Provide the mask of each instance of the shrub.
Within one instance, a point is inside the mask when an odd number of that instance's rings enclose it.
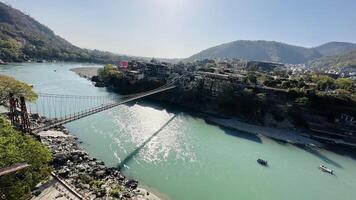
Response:
[[[114,187],[109,191],[109,195],[116,198],[119,198],[121,191],[121,190],[120,186],[116,186]]]
[[[30,165],[30,167],[11,174],[5,175],[0,177],[0,194],[2,194],[5,199],[12,200],[12,199],[17,200],[28,199],[30,195],[30,191],[34,188],[37,183],[47,178],[51,170],[48,164],[51,160],[51,153],[47,148],[33,137],[28,135],[24,135],[13,128],[10,124],[4,117],[0,116],[0,168],[11,166],[18,163],[26,163]]]

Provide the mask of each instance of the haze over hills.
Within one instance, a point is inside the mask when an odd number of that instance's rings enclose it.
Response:
[[[211,58],[237,58],[249,60],[265,61],[274,62],[294,64],[305,63],[312,60],[326,56],[338,55],[348,53],[356,49],[356,44],[351,43],[339,42],[332,42],[321,45],[317,47],[312,48],[308,48],[296,46],[291,45],[279,42],[258,40],[259,41],[243,40],[239,40],[233,42],[227,43],[210,48],[202,51],[188,58],[189,61],[200,59]]]

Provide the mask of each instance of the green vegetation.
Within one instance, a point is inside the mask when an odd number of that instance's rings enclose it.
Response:
[[[330,69],[347,68],[351,68],[355,69],[356,67],[356,50],[353,51],[348,53],[347,53],[331,56],[323,57],[310,61],[308,64],[315,68],[320,69]]]
[[[118,198],[120,197],[121,190],[120,186],[115,186],[117,187],[113,187],[109,192],[109,195],[113,197]]]
[[[45,60],[50,61],[54,60],[65,61],[92,62],[97,63],[115,63],[122,59],[126,59],[129,57],[116,55],[112,53],[95,50],[82,49],[77,47],[60,37],[54,34],[54,32],[47,27],[41,24],[29,16],[0,2],[0,59],[6,62],[18,62],[31,60],[34,61],[40,61]]]
[[[11,77],[0,75],[0,105],[7,106],[6,104],[7,100],[8,102],[9,94],[12,93],[17,97],[24,96],[28,101],[32,101],[37,99],[37,95],[28,84],[19,81]]]
[[[98,74],[100,78],[101,78],[104,83],[109,84],[115,81],[115,80],[119,80],[123,77],[122,73],[117,70],[116,67],[110,64],[106,64],[103,68],[98,69]]]
[[[258,83],[257,82],[257,76],[253,73],[249,73],[246,78],[248,79],[246,79],[247,83],[254,84]]]
[[[31,136],[23,134],[15,130],[3,116],[0,116],[0,168],[11,166],[18,163],[28,163],[30,167],[9,175],[5,175],[0,177],[0,198],[11,200],[17,200],[28,199],[31,191],[37,183],[46,179],[50,172],[49,162],[51,161],[51,153],[45,146]]]
[[[316,75],[312,77],[314,82],[317,84],[319,90],[326,90],[333,89],[335,85],[333,84],[335,83],[334,79],[328,76],[324,75]]]
[[[335,83],[337,88],[342,89],[348,90],[352,90],[353,86],[353,84],[354,84],[352,80],[348,78],[340,78],[336,79]]]
[[[6,61],[17,61],[19,60],[22,53],[21,49],[22,47],[21,43],[20,43],[13,39],[9,39],[5,40],[0,40],[0,58]]]

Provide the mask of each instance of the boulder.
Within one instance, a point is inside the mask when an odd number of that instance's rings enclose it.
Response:
[[[90,186],[91,185],[87,184],[80,183],[79,186],[80,187],[83,189],[85,189],[90,190]]]
[[[55,153],[53,157],[53,163],[55,164],[59,164],[59,165],[63,164],[67,162],[68,159],[69,161],[70,155],[67,153]]]
[[[59,170],[58,173],[61,177],[66,178],[67,178],[70,172],[70,170],[68,169],[64,169],[66,168]]]
[[[138,181],[133,179],[128,180],[125,184],[125,186],[132,189],[136,189],[138,186]]]
[[[104,170],[100,170],[96,172],[95,171],[95,175],[97,178],[101,178],[105,176],[106,175],[106,171]]]
[[[84,164],[80,164],[76,166],[76,169],[81,172],[85,171],[86,170],[86,166],[82,165]]]

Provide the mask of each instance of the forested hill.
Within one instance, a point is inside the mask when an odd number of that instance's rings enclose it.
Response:
[[[328,56],[327,56],[312,60],[307,64],[315,68],[324,69],[336,69],[341,68],[345,70],[347,70],[356,71],[356,51],[346,53],[338,55]]]
[[[314,49],[324,56],[334,56],[338,55],[347,54],[353,51],[356,51],[356,44],[352,43],[342,42],[331,42],[312,48]]]
[[[112,63],[127,57],[113,54],[112,53],[95,50],[82,49],[73,45],[64,39],[57,35],[50,29],[37,21],[31,17],[12,7],[0,2],[0,59],[6,62],[18,62],[31,60],[35,61],[40,60],[78,61],[106,63],[110,62]]]
[[[239,40],[233,42],[222,44],[202,51],[188,58],[187,61],[198,60],[208,58],[237,58],[249,60],[264,61],[284,63],[295,64],[303,63],[326,56],[331,56],[345,54],[350,52],[356,49],[356,44],[340,42],[331,42],[317,47],[311,48],[300,47],[273,41],[261,41]]]

